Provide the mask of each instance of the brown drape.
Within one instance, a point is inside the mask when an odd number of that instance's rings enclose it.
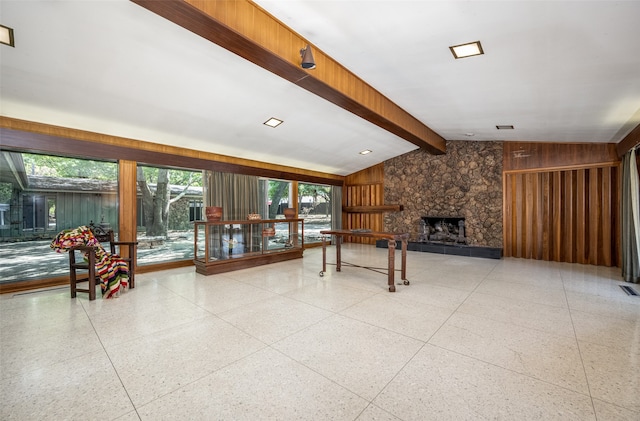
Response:
[[[206,206],[219,206],[223,208],[222,220],[246,220],[249,213],[260,212],[259,181],[258,177],[246,175],[206,171],[206,187],[205,200]]]

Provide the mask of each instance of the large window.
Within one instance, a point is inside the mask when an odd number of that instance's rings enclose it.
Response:
[[[261,189],[267,214],[262,216],[267,219],[273,219],[284,218],[284,208],[293,207],[293,204],[290,205],[291,189],[291,182],[287,181],[270,179],[261,179]]]
[[[311,244],[321,242],[322,238],[320,234],[320,230],[330,230],[332,227],[332,187],[326,185],[298,183],[298,201],[299,217],[305,219],[305,244]]]
[[[193,221],[203,219],[203,180],[201,171],[138,165],[137,173],[138,203],[137,215],[138,265],[143,265],[173,261],[193,259]]]
[[[84,159],[0,150],[0,258],[3,263],[0,267],[0,283],[38,280],[68,275],[68,256],[56,253],[48,246],[59,231],[93,223],[118,232],[118,163],[113,161]],[[136,186],[137,198],[137,214],[138,265],[145,265],[193,259],[193,221],[204,219],[203,175],[201,170],[138,165],[136,178],[123,181]],[[298,207],[300,216],[305,219],[305,245],[320,241],[319,230],[332,228],[332,187],[284,180],[257,179],[257,193],[251,193],[259,199],[237,215],[242,220],[249,213],[258,212],[264,218],[275,219],[284,218],[284,208]],[[298,192],[292,191],[292,186],[298,185]]]
[[[117,163],[111,162],[4,151],[0,151],[0,165],[3,169],[0,175],[0,258],[3,262],[0,268],[0,282],[4,283],[47,278],[69,274],[67,254],[57,254],[48,245],[59,231],[93,223],[111,227],[117,232],[118,221],[117,208]]]

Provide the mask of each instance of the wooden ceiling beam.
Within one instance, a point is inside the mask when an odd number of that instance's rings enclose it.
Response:
[[[443,138],[382,94],[251,1],[247,0],[223,1],[189,0],[130,0],[135,3],[287,80],[392,133],[433,154],[442,154],[446,152],[446,143]],[[310,70],[301,68],[300,50],[308,44],[312,46],[316,69]]]
[[[629,151],[634,147],[640,144],[640,124],[634,128],[624,139],[617,144],[617,152],[619,157],[621,158]]]

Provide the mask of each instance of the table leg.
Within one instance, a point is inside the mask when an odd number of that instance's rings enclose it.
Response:
[[[342,237],[337,235],[336,237],[335,235],[336,241],[336,248],[337,258],[336,267],[337,265],[336,271],[339,272],[341,271],[341,243]]]
[[[390,292],[395,292],[395,283],[394,279],[395,265],[395,256],[396,240],[388,240],[388,284]]]
[[[406,280],[406,265],[407,249],[407,245],[408,241],[406,240],[402,240],[402,247],[401,274],[401,278],[402,280]],[[407,284],[406,281],[405,284]]]
[[[322,237],[322,271],[320,272],[320,276],[323,276],[326,271],[326,237],[324,234]]]

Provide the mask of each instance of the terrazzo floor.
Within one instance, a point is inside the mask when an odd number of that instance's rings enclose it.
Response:
[[[408,252],[408,286],[398,284],[396,293],[387,292],[386,275],[348,266],[338,274],[333,266],[320,278],[321,249],[309,249],[301,259],[207,277],[196,274],[193,267],[137,275],[137,287],[112,300],[89,301],[85,293],[72,300],[67,288],[0,296],[0,419],[5,420],[468,420],[640,420],[640,297],[631,297],[622,292],[619,269],[516,259],[495,260]],[[343,260],[362,265],[385,266],[387,249],[352,244],[343,246]],[[334,248],[328,249],[329,262],[335,262]]]

